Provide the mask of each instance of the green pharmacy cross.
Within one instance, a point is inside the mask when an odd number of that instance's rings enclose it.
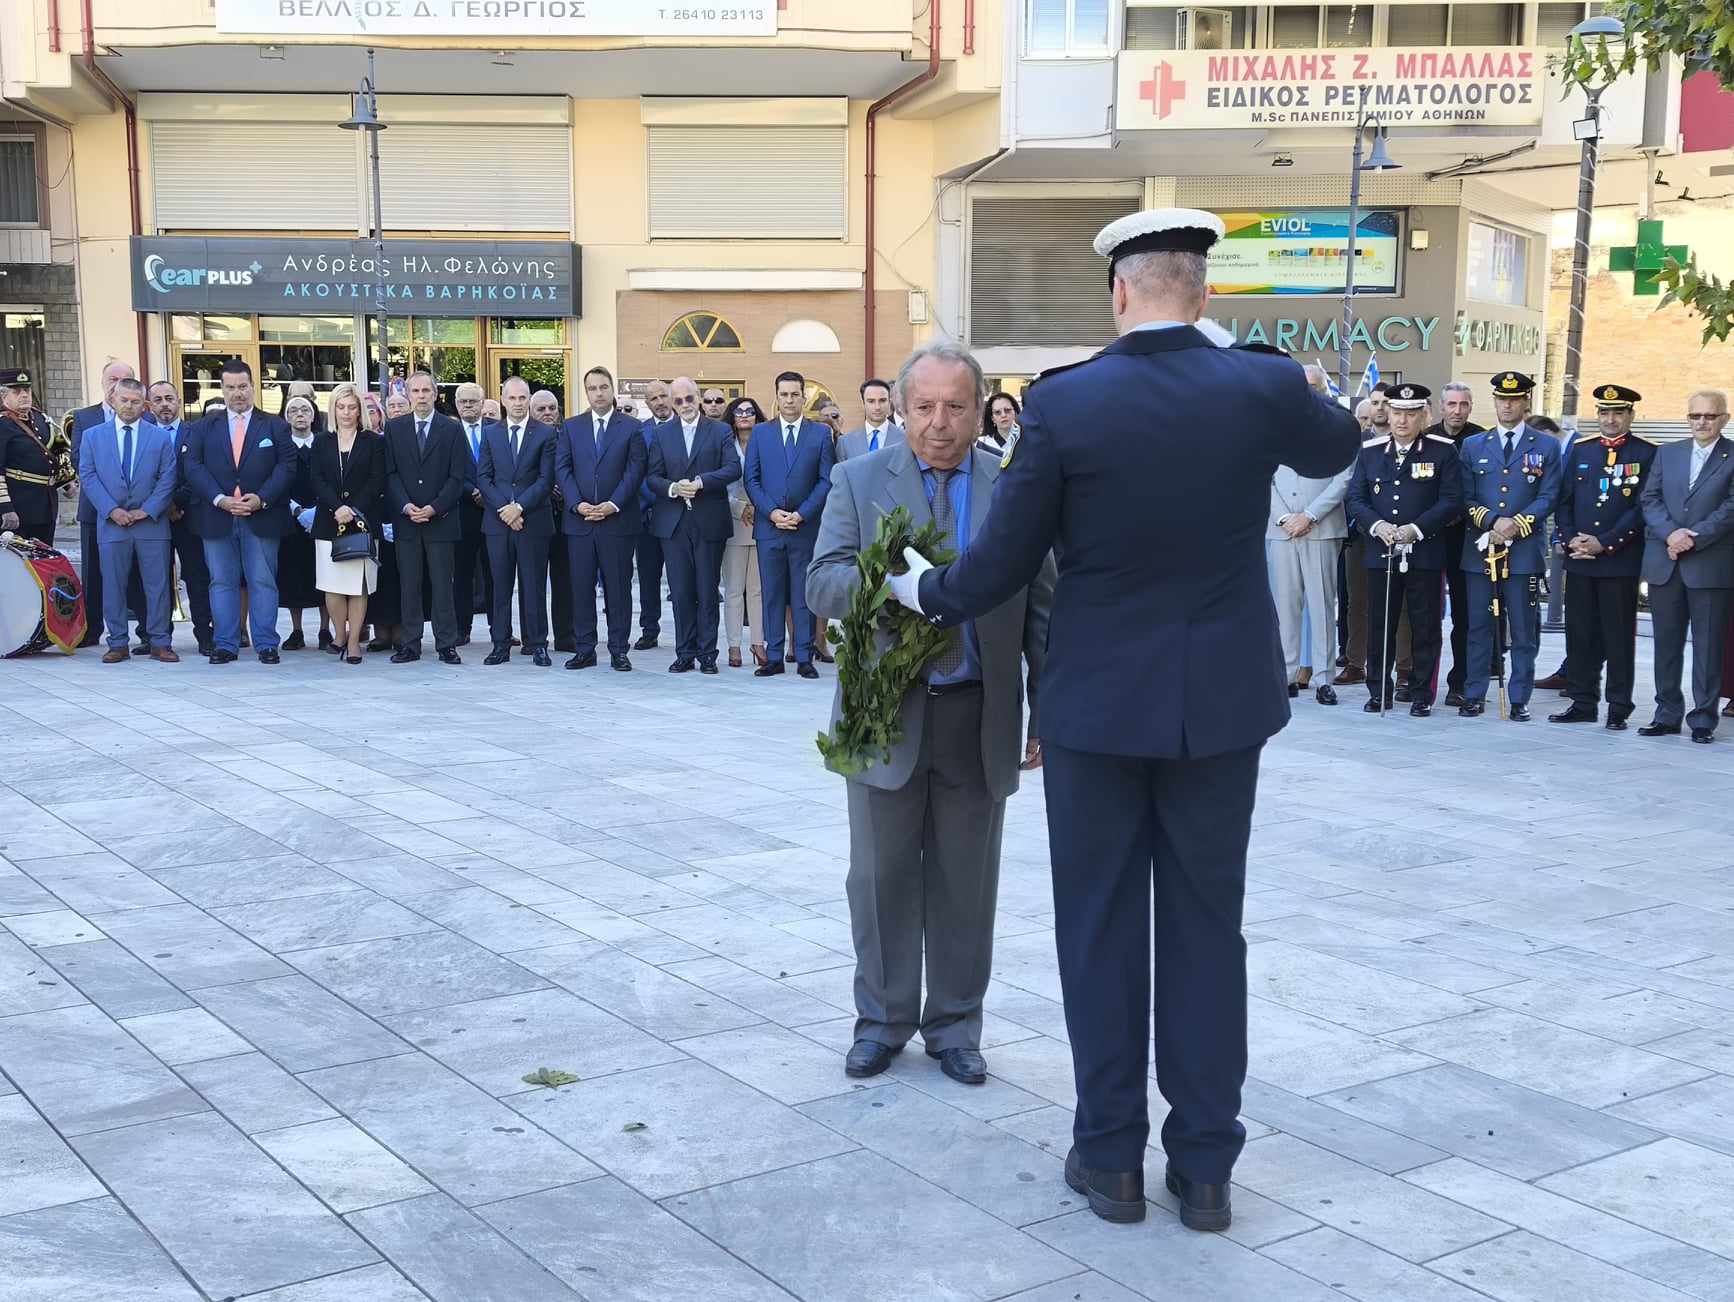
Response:
[[[1659,220],[1639,220],[1637,227],[1636,243],[1631,246],[1617,246],[1610,249],[1610,271],[1633,273],[1633,293],[1638,296],[1656,296],[1660,294],[1658,275],[1670,257],[1683,264],[1688,258],[1687,245],[1667,245],[1663,243],[1663,222]]]

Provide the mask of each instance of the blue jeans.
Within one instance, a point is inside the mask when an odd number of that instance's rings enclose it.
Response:
[[[247,519],[236,517],[231,537],[204,540],[204,551],[210,575],[214,646],[218,650],[238,653],[240,632],[240,583],[244,574],[249,595],[249,621],[252,645],[257,651],[274,650],[280,645],[276,625],[278,608],[277,569],[279,538],[257,535]]]

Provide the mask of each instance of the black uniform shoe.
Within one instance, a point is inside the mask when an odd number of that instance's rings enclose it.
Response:
[[[611,654],[610,659],[611,669],[617,672],[631,672],[634,667],[625,652],[620,654]]]
[[[142,640],[131,647],[131,655],[141,657],[150,655],[151,650],[151,645],[148,640]]]
[[[1460,690],[1453,689],[1448,691],[1445,701],[1446,707],[1460,707],[1465,703],[1465,699]]]
[[[1509,708],[1508,717],[1511,722],[1526,722],[1531,721],[1531,713],[1526,704],[1512,704]]]
[[[845,1071],[849,1077],[864,1078],[879,1074],[887,1069],[893,1056],[902,1050],[868,1039],[857,1039],[846,1056]]]
[[[678,658],[669,665],[668,672],[676,674],[681,674],[692,672],[696,667],[696,663],[693,659]]]
[[[634,643],[632,649],[642,651],[654,649],[658,646],[658,635],[645,633]]]
[[[719,672],[717,664],[714,659],[700,661],[699,669],[702,674],[711,675],[715,675]]]
[[[1466,718],[1480,717],[1485,711],[1485,702],[1481,700],[1466,700],[1458,709],[1459,716]]]
[[[462,661],[459,652],[454,648],[447,648],[437,652],[437,657],[440,662],[449,665],[461,665]]]
[[[1329,706],[1336,706],[1339,702],[1333,687],[1328,684],[1321,684],[1315,691],[1315,698],[1318,704]]]
[[[1206,1184],[1189,1181],[1169,1167],[1166,1172],[1165,1179],[1167,1190],[1180,1202],[1180,1219],[1187,1228],[1202,1231],[1222,1231],[1230,1228],[1232,1217],[1229,1184]]]
[[[1147,1205],[1144,1199],[1142,1170],[1120,1172],[1093,1170],[1083,1166],[1074,1147],[1068,1153],[1065,1164],[1065,1180],[1071,1189],[1086,1196],[1091,1210],[1100,1218],[1115,1223],[1139,1223],[1146,1217]]]
[[[495,646],[484,659],[483,664],[489,666],[503,664],[509,661],[511,652],[509,646]]]
[[[976,1085],[985,1083],[987,1072],[983,1056],[976,1050],[959,1047],[935,1051],[931,1048],[927,1050],[927,1055],[938,1060],[945,1075],[963,1084]]]
[[[1411,717],[1422,718],[1430,717],[1432,713],[1432,706],[1427,702],[1416,700],[1411,703],[1409,713]]]
[[[1639,727],[1638,735],[1645,737],[1670,736],[1678,736],[1682,730],[1679,724],[1669,725],[1657,723],[1653,723]]]
[[[1576,723],[1592,723],[1597,721],[1599,713],[1593,708],[1574,704],[1566,710],[1548,716],[1548,722],[1555,723],[1569,724]]]
[[[767,677],[785,674],[785,665],[779,661],[770,661],[754,671],[754,677]]]
[[[1287,686],[1288,696],[1292,699],[1299,697],[1301,689],[1298,683],[1290,682]]]
[[[1379,713],[1382,707],[1380,701],[1376,698],[1369,698],[1363,705],[1363,712],[1372,713]]]
[[[1399,703],[1408,703],[1411,699],[1411,692],[1409,687],[1405,684],[1400,683],[1395,687],[1393,695],[1395,701]]]
[[[1605,724],[1606,730],[1615,731],[1623,731],[1628,729],[1627,716],[1610,714]]]
[[[421,658],[421,651],[406,647],[402,647],[390,657],[390,663],[399,664],[417,661]]]
[[[552,660],[546,647],[537,647],[532,654],[533,663],[539,667],[551,667]]]
[[[198,654],[209,657],[215,654],[214,643],[208,641],[198,643]]]
[[[294,651],[305,649],[306,644],[304,634],[299,630],[295,630],[282,641],[281,650]]]
[[[804,662],[797,665],[797,675],[805,679],[816,679],[820,676],[818,672],[811,662]]]
[[[215,665],[223,665],[237,661],[237,653],[232,651],[218,649],[212,651],[208,657],[209,663]]]
[[[576,670],[594,667],[599,663],[595,652],[580,654],[575,654],[567,660],[564,667],[569,670]]]
[[[1693,727],[1691,731],[1691,741],[1700,744],[1711,744],[1714,740],[1714,729]]]
[[[395,649],[389,641],[382,639],[375,639],[367,644],[365,650],[369,653],[381,653]]]
[[[267,665],[276,665],[280,663],[280,656],[278,650],[273,648],[268,648],[257,652],[259,663]]]

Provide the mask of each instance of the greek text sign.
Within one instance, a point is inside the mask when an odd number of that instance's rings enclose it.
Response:
[[[472,35],[492,41],[503,35],[598,37],[627,36],[774,36],[777,29],[777,0],[746,0],[736,3],[663,3],[658,0],[216,0],[217,31],[229,35],[361,36],[374,35]]]
[[[1544,107],[1543,60],[1534,49],[1507,47],[1468,47],[1441,49],[1376,48],[1363,50],[1123,51],[1118,58],[1117,126],[1122,130],[1353,126],[1363,109],[1373,109],[1386,126],[1439,124],[1532,125],[1540,122]]]
[[[580,253],[574,244],[549,241],[387,240],[383,265],[378,263],[372,240],[162,237],[131,237],[133,307],[135,311],[351,312],[375,310],[381,299],[393,313],[560,318],[579,315],[581,295]]]

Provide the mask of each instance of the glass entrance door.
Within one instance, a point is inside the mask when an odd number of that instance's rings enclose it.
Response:
[[[493,395],[499,394],[506,380],[515,377],[521,377],[529,384],[532,392],[545,389],[553,393],[559,401],[561,413],[571,414],[567,399],[566,356],[563,350],[535,350],[504,352],[496,349],[493,353],[494,375]]]

